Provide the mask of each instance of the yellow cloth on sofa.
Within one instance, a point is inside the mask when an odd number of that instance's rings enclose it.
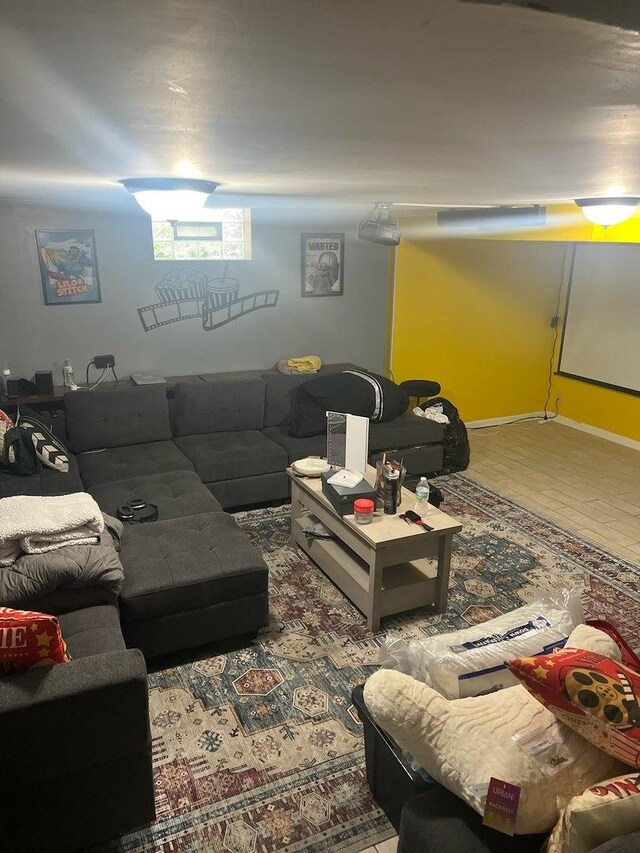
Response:
[[[322,366],[322,361],[320,357],[313,355],[308,355],[301,357],[288,359],[287,363],[291,368],[295,368],[297,372],[318,372]]]
[[[318,372],[322,366],[322,361],[319,356],[310,355],[306,356],[288,359],[283,359],[278,361],[275,366],[280,373],[287,375],[292,375]]]

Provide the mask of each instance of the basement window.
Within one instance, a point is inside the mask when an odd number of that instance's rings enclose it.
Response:
[[[251,260],[251,233],[250,208],[218,208],[208,209],[200,222],[184,222],[152,221],[152,228],[154,261],[224,260]],[[193,234],[193,239],[183,236]]]

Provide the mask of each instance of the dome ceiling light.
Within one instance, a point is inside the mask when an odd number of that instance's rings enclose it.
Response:
[[[119,181],[134,197],[141,208],[154,220],[159,221],[188,219],[192,220],[197,219],[197,212],[204,206],[206,201],[219,185],[219,183],[205,180],[181,178],[132,178]]]
[[[634,197],[619,197],[617,198],[588,198],[576,199],[575,203],[580,207],[585,217],[594,224],[606,227],[621,223],[632,216],[640,203],[640,198]]]

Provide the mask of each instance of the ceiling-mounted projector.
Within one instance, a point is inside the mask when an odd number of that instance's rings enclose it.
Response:
[[[468,230],[481,230],[494,231],[503,229],[510,230],[527,227],[540,227],[546,225],[546,207],[537,205],[522,207],[514,207],[502,206],[491,208],[459,208],[438,211],[437,216],[438,227],[462,228]]]
[[[400,241],[400,229],[393,215],[391,203],[376,203],[374,209],[359,223],[357,231],[357,239],[364,240],[378,244],[390,246],[398,246]]]

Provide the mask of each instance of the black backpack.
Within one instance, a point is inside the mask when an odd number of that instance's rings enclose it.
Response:
[[[4,434],[2,452],[0,459],[0,471],[13,475],[22,476],[29,476],[41,470],[41,466],[29,431],[25,428],[19,426],[8,429]]]

